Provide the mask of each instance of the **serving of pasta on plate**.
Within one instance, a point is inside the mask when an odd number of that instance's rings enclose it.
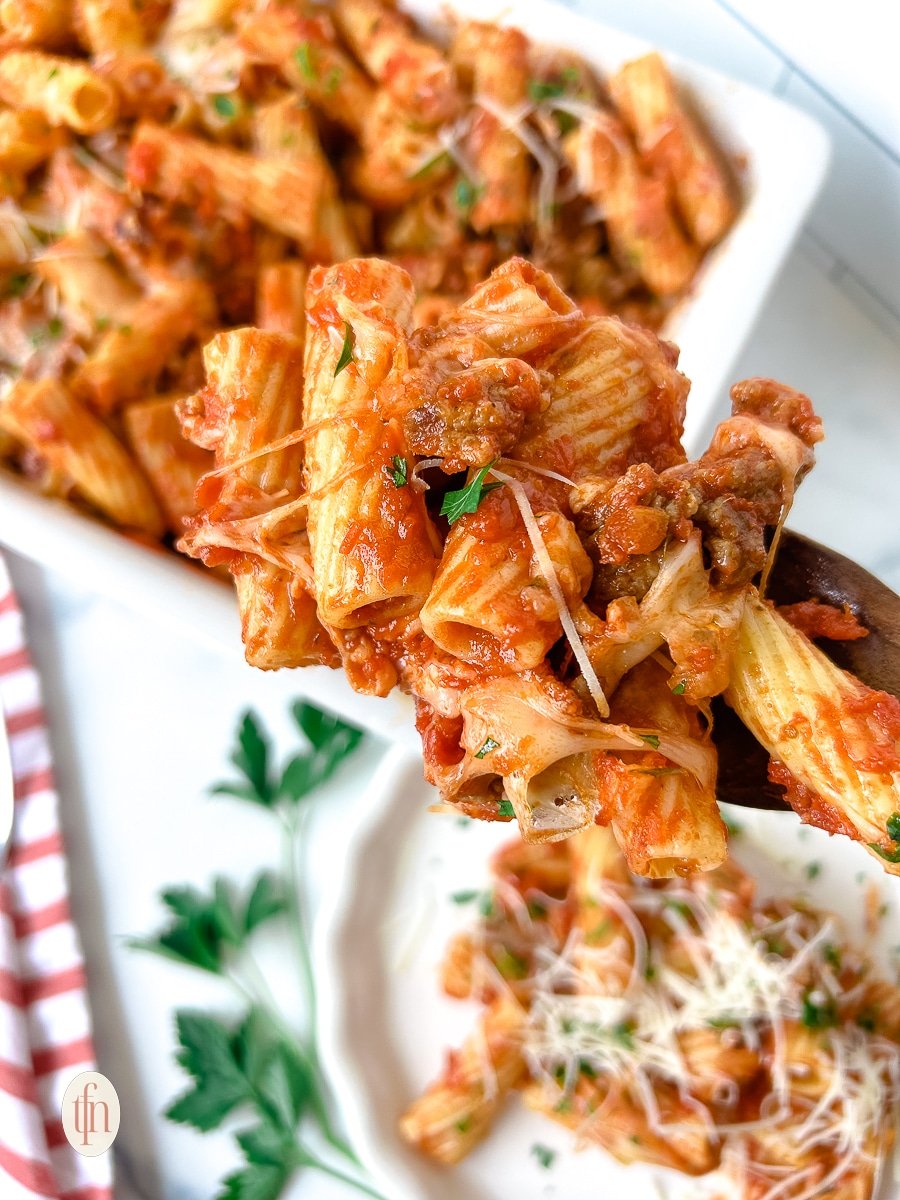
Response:
[[[447,946],[440,977],[446,995],[481,1005],[476,1027],[461,1047],[448,1052],[442,1074],[402,1115],[399,1131],[407,1142],[444,1167],[457,1164],[487,1137],[515,1093],[533,1110],[571,1131],[579,1148],[600,1147],[624,1164],[642,1163],[708,1179],[683,1195],[761,1200],[874,1197],[891,1172],[900,1084],[900,992],[846,936],[838,919],[800,897],[761,898],[751,877],[733,860],[693,879],[652,882],[630,872],[609,830],[596,828],[559,844],[508,843],[493,854],[488,888],[453,897],[479,913]],[[550,1168],[557,1153],[540,1142],[531,1147],[541,1167]]]

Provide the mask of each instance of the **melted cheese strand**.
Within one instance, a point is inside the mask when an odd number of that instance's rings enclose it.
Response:
[[[609,716],[609,705],[568,607],[553,563],[523,486],[518,480],[493,467],[490,472],[495,478],[509,486],[520,512],[535,553],[536,560],[558,610],[562,626],[598,711],[603,719]]]

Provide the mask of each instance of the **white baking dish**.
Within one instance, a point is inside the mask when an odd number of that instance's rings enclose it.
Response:
[[[773,96],[672,55],[666,57],[720,144],[746,166],[742,176],[743,203],[739,218],[725,240],[707,258],[690,294],[674,313],[663,334],[681,346],[681,366],[692,382],[686,437],[691,449],[718,405],[724,406],[729,370],[764,303],[768,291],[822,182],[829,154],[828,137],[812,119]],[[60,503],[41,498],[13,474],[0,470],[0,541],[24,555],[121,599],[148,617],[168,620],[197,638],[215,642],[231,655],[241,654],[237,616],[229,589],[176,556],[147,550]],[[604,75],[650,48],[646,43],[555,4],[533,0],[493,11],[480,0],[457,0],[452,7],[460,13],[519,26],[535,41],[576,50]],[[377,732],[391,735],[407,728],[408,705],[402,698],[387,704],[355,696],[338,673],[315,669],[292,673],[296,691],[337,709]],[[413,0],[405,5],[422,21],[435,20],[445,7],[430,0]]]

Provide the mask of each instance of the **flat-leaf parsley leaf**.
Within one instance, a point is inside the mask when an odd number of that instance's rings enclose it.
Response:
[[[393,455],[391,461],[391,466],[387,468],[392,480],[396,487],[402,487],[406,485],[408,481],[408,464],[407,459],[399,455]]]
[[[353,359],[353,332],[349,323],[345,323],[345,330],[343,343],[339,358],[334,371],[335,378],[348,366]]]
[[[447,517],[451,525],[465,514],[475,513],[482,499],[491,491],[504,485],[500,482],[484,483],[485,477],[495,464],[491,462],[480,469],[475,476],[464,488],[448,492],[444,496],[439,514]]]

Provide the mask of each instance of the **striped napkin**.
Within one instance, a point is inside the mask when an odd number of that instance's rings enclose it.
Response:
[[[62,1129],[60,1106],[66,1086],[77,1073],[95,1068],[83,957],[69,907],[67,872],[46,726],[38,680],[25,645],[23,622],[5,565],[0,559],[0,696],[10,738],[16,801],[12,840],[6,864],[0,864],[0,1199],[29,1200],[43,1196],[58,1200],[112,1200],[110,1156],[82,1157],[70,1146]]]

